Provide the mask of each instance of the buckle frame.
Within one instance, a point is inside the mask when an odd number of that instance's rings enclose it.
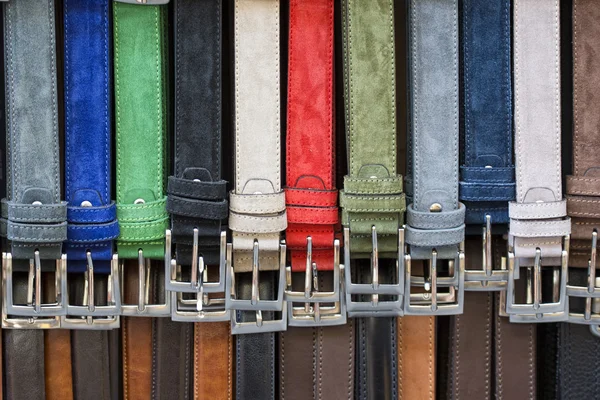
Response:
[[[42,282],[41,261],[39,251],[35,249],[34,258],[30,260],[29,276],[28,282],[27,305],[14,304],[13,287],[12,253],[2,253],[3,308],[7,315],[34,317],[57,317],[66,315],[67,311],[66,293],[67,289],[66,270],[67,258],[66,254],[62,254],[60,259],[56,259],[55,280],[56,303],[41,303],[42,291]]]
[[[516,303],[514,296],[515,292],[515,279],[519,279],[521,265],[515,256],[513,247],[509,244],[508,253],[508,266],[509,276],[506,294],[506,306],[505,311],[509,316],[511,322],[524,323],[547,322],[559,322],[567,320],[569,307],[567,292],[568,268],[568,261],[570,238],[569,235],[563,237],[563,244],[561,254],[561,262],[560,269],[553,269],[553,301],[546,303],[541,302],[542,290],[541,262],[542,258],[541,249],[536,248],[533,267],[528,267],[527,285],[528,293],[533,293],[532,299],[527,299],[532,303]]]
[[[448,259],[449,267],[452,277],[437,277],[438,252],[434,247],[431,252],[431,256],[428,260],[428,264],[429,280],[424,277],[412,277],[412,257],[410,253],[410,248],[407,249],[405,257],[405,289],[406,297],[404,311],[405,315],[426,315],[433,316],[462,314],[464,309],[465,273],[465,265],[464,242],[461,242],[458,246],[454,259]],[[425,293],[411,293],[411,286],[424,286]],[[448,287],[450,291],[449,294],[440,296],[437,289],[441,287]]]
[[[597,251],[597,246],[598,234],[595,229],[592,233],[592,241],[590,258],[588,261],[588,267],[587,286],[574,285],[567,283],[566,288],[567,297],[585,298],[585,307],[583,313],[576,313],[569,310],[568,317],[568,322],[572,323],[592,325],[598,325],[600,322],[600,277],[596,277]]]
[[[312,238],[308,235],[307,244],[305,278],[304,292],[292,291],[292,274],[291,267],[286,267],[286,281],[285,298],[287,305],[288,325],[309,327],[343,325],[347,322],[346,310],[343,293],[343,284],[344,266],[340,264],[340,244],[338,239],[334,240],[333,292],[323,292],[319,291],[317,264],[312,261]],[[304,303],[304,306],[294,306],[294,303]],[[326,306],[320,303],[333,303],[333,306]]]
[[[227,272],[225,294],[225,308],[231,311],[231,334],[243,334],[285,331],[287,327],[287,306],[284,296],[286,253],[287,246],[283,240],[279,245],[279,280],[276,300],[260,300],[259,291],[259,248],[258,241],[255,239],[253,247],[252,280],[252,296],[249,300],[237,298],[237,294],[235,280],[235,273],[233,267],[233,246],[230,242],[227,245],[226,257],[227,261]],[[249,321],[245,322],[238,319],[238,311],[255,311],[256,317],[256,321]],[[263,320],[262,311],[266,311],[281,312],[281,319]]]
[[[165,302],[162,304],[149,304],[149,283],[150,260],[144,258],[142,249],[138,249],[138,254],[138,305],[121,303],[120,314],[124,316],[171,317],[171,297],[169,292],[165,289]],[[123,285],[125,280],[124,277],[125,269],[123,264],[124,260],[120,259],[121,284]]]
[[[465,274],[465,291],[495,291],[506,290],[508,282],[508,270],[504,269],[493,269],[492,242],[491,215],[485,215],[485,225],[482,230],[482,270],[473,270],[465,269],[464,276]]]
[[[198,237],[199,233],[198,229],[194,228],[193,233],[192,256],[192,260],[190,281],[183,281],[178,278],[176,261],[172,257],[172,235],[171,230],[167,229],[165,236],[165,290],[173,292],[199,293],[216,293],[225,291],[226,252],[227,239],[225,230],[221,232],[220,237],[219,282],[209,282],[205,280],[206,268],[203,257],[199,255]]]
[[[371,317],[375,316],[384,317],[390,317],[401,316],[405,313],[403,308],[405,291],[404,278],[403,272],[404,268],[405,237],[403,228],[398,229],[398,256],[395,267],[396,283],[379,284],[379,272],[378,243],[376,227],[373,225],[371,231],[372,240],[371,269],[372,283],[353,283],[352,278],[350,244],[350,231],[348,227],[344,227],[343,231],[344,245],[344,274],[347,312],[350,317]],[[371,301],[356,301],[352,299],[352,295],[371,295]],[[387,295],[396,296],[396,300],[379,302],[379,295]]]

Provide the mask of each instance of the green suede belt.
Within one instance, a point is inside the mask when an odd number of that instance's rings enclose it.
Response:
[[[372,249],[372,227],[375,226],[378,238],[379,256],[397,258],[398,230],[402,225],[405,208],[405,198],[403,193],[402,176],[397,174],[395,64],[393,1],[389,1],[389,14],[380,13],[377,2],[357,0],[343,1],[343,24],[345,109],[347,136],[349,175],[344,178],[344,189],[340,193],[343,226],[350,228],[351,258],[370,258]]]
[[[117,214],[120,224],[121,232],[117,242],[119,258],[137,258],[139,249],[143,250],[144,258],[164,259],[164,237],[169,221],[166,209],[165,182],[167,119],[167,64],[167,8],[163,6],[140,7],[135,5],[115,2],[113,6],[114,20],[115,115],[116,115]]]

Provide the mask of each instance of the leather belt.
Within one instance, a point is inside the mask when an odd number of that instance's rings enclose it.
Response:
[[[597,64],[600,46],[597,42],[597,27],[600,20],[600,4],[590,0],[573,0],[573,110],[574,114],[573,151],[573,168],[572,175],[567,176],[567,213],[572,218],[571,249],[567,290],[569,313],[568,323],[559,324],[557,331],[555,395],[562,399],[588,398],[597,396],[599,386],[589,373],[595,364],[600,350],[600,333],[598,329],[600,322],[600,284],[596,263],[598,229],[600,225],[600,215],[597,210],[597,206],[600,202],[600,158],[597,153],[598,130],[596,125],[599,119],[596,105],[592,100],[600,86],[597,77],[600,70]]]
[[[179,364],[166,364],[163,372],[171,371],[172,379],[190,391],[184,398],[191,397],[192,387],[186,387],[192,381],[194,398],[229,399],[231,395],[232,342],[229,331],[230,311],[224,309],[226,237],[224,230],[228,209],[226,181],[222,180],[221,118],[222,72],[222,1],[175,0],[174,4],[175,108],[174,174],[169,177],[167,209],[171,215],[171,228],[166,235],[165,275],[166,289],[171,291],[172,321],[202,322],[195,325],[168,321],[161,323],[172,333],[176,332],[182,341],[172,341],[165,354],[182,355]],[[175,259],[171,259],[171,238],[175,249]],[[164,392],[165,397],[173,397],[173,390]],[[190,369],[193,361],[193,382]]]
[[[174,4],[175,19],[175,112],[174,175],[169,178],[167,208],[172,217],[171,230],[167,232],[167,241],[171,238],[175,246],[175,260],[165,259],[166,289],[172,291],[172,319],[179,321],[230,321],[230,313],[224,310],[224,296],[214,297],[213,293],[223,293],[225,289],[225,234],[222,230],[228,213],[227,182],[221,179],[221,87],[222,1],[206,1],[179,0]],[[194,293],[195,299],[185,299],[183,292]],[[208,275],[216,275],[219,279],[208,281]]]
[[[334,165],[335,155],[333,121],[334,0],[291,0],[289,9],[288,82],[286,153],[287,186],[286,199],[288,222],[286,238],[291,264],[287,269],[287,281],[286,298],[288,310],[288,330],[279,336],[279,359],[280,397],[288,399],[315,399],[346,398],[352,395],[354,380],[354,323],[346,324],[345,299],[341,291],[339,252],[339,241],[335,238],[338,221],[337,196]]]
[[[6,79],[7,151],[7,199],[2,201],[2,233],[10,242],[10,252],[3,254],[3,293],[2,324],[3,328],[57,328],[60,324],[60,316],[66,313],[65,289],[66,257],[62,253],[62,243],[67,237],[66,203],[61,200],[58,119],[54,1],[23,0],[4,4]],[[44,344],[44,332],[37,330],[4,330],[3,335],[4,361],[8,370],[20,372],[7,374],[5,393],[10,399],[44,399],[46,395],[44,365],[46,349],[53,356],[64,342],[48,341]],[[50,280],[42,278],[42,271],[54,278]],[[53,284],[44,287],[42,280]]]
[[[281,232],[288,226],[285,208],[285,193],[281,190],[280,167],[280,93],[279,0],[258,1],[248,0],[235,0],[234,5],[235,80],[234,84],[235,122],[235,184],[230,196],[229,226],[233,232],[233,244],[228,246],[228,274],[226,278],[226,307],[232,311],[231,330],[233,334],[250,333],[236,337],[236,399],[269,399],[275,396],[275,331],[285,330],[287,320],[287,308],[283,296],[285,280],[285,244],[280,243]]]
[[[153,263],[151,259],[163,261],[165,249],[165,232],[168,226],[168,215],[166,210],[165,181],[165,162],[167,122],[167,24],[168,8],[148,3],[143,7],[118,1],[113,4],[114,44],[116,145],[117,208],[120,230],[117,245],[123,277],[124,300],[120,314],[130,316],[171,316],[170,294],[164,291],[164,269]],[[172,357],[180,361],[180,354],[175,350],[169,354],[170,345],[181,340],[177,332],[170,330],[169,322],[143,318],[124,318],[122,334],[123,348],[123,388],[125,398],[157,398],[168,393],[182,396],[189,390],[173,380],[171,374],[160,373],[173,364]]]
[[[405,268],[405,314],[446,315],[462,313],[464,290],[464,256],[462,247],[465,231],[465,206],[458,201],[459,174],[458,165],[459,143],[458,104],[458,1],[440,1],[425,0],[410,2],[410,65],[411,133],[409,142],[412,159],[409,165],[412,199],[412,204],[407,207],[406,241],[409,246]],[[421,276],[411,273],[413,260],[424,260],[427,266]],[[438,288],[446,288],[443,292]]]
[[[344,232],[344,267],[347,309],[350,317],[359,317],[356,322],[356,368],[354,397],[359,399],[376,398],[392,399],[398,397],[397,334],[395,316],[402,315],[403,291],[403,268],[404,232],[402,228],[405,199],[402,190],[402,178],[397,171],[396,107],[394,21],[394,2],[367,2],[356,0],[343,0],[342,5],[342,23],[343,31],[345,108],[349,174],[344,179],[344,189],[340,194]],[[372,258],[369,263],[364,258]]]
[[[110,329],[119,327],[120,299],[120,288],[117,256],[113,254],[113,241],[119,234],[115,204],[111,200],[111,97],[107,89],[110,85],[110,4],[108,0],[97,2],[88,2],[84,0],[66,0],[63,7],[64,27],[65,158],[65,198],[68,202],[67,215],[68,224],[66,250],[68,257],[67,316],[61,316],[61,327],[77,329],[72,333],[73,386],[77,398],[94,396],[104,399],[111,399],[111,377],[109,373],[110,358],[116,355],[109,345],[108,332],[90,332],[86,329]],[[48,380],[47,390],[51,390],[53,381],[67,387],[62,379]],[[102,288],[104,293],[95,293]]]
[[[508,204],[510,221],[508,262],[509,276],[507,290],[506,310],[512,322],[544,322],[566,320],[566,287],[569,241],[571,222],[566,216],[566,201],[562,197],[561,165],[560,42],[559,1],[543,2],[531,0],[516,0],[513,6],[515,119],[516,201]],[[515,293],[515,283],[525,271],[532,283],[533,293],[524,300],[517,298],[522,293]],[[555,289],[551,299],[542,298],[542,270],[552,270]]]

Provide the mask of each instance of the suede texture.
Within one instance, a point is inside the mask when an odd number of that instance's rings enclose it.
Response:
[[[65,199],[69,205],[67,240],[68,272],[83,272],[87,269],[86,252],[90,250],[94,261],[94,271],[98,273],[110,273],[110,261],[112,257],[113,241],[119,234],[115,205],[111,201],[111,161],[112,111],[110,87],[112,74],[110,62],[111,33],[110,28],[110,1],[64,0],[64,82],[65,116]],[[82,202],[89,202],[91,206],[83,207]]]
[[[342,16],[344,51],[345,108],[349,174],[345,179],[344,190],[340,192],[340,202],[342,209],[342,224],[350,228],[351,256],[355,258],[369,258],[372,251],[372,225],[377,229],[379,256],[396,258],[398,246],[397,231],[402,226],[405,201],[401,183],[402,177],[397,174],[397,151],[395,73],[394,14],[393,2],[386,0],[371,1],[350,0],[342,2]]]
[[[174,175],[169,177],[167,209],[171,215],[171,226],[177,262],[182,265],[191,265],[193,230],[197,227],[199,234],[199,253],[207,264],[219,264],[220,230],[224,228],[228,213],[226,182],[221,179],[222,164],[221,127],[222,70],[222,2],[209,0],[178,0],[174,3],[175,63],[175,114]]]
[[[483,0],[465,0],[462,4],[462,28],[461,35],[462,51],[463,103],[462,147],[463,151],[461,172],[460,197],[467,207],[466,224],[485,225],[485,216],[490,215],[493,223],[508,224],[508,201],[514,200],[515,194],[514,168],[512,140],[511,39],[511,4],[510,0],[489,1]]]
[[[165,181],[168,96],[167,77],[167,6],[149,6],[141,7],[137,5],[114,2],[113,7],[116,142],[117,214],[122,231],[116,243],[120,258],[137,258],[140,247],[146,258],[164,259],[164,233],[168,226],[168,215],[166,209]]]
[[[8,200],[15,204],[36,207],[33,203],[45,205],[61,204],[61,175],[59,146],[55,28],[53,1],[26,0],[4,4],[5,31],[7,141],[8,147],[7,164]],[[38,220],[24,223],[4,219],[3,224],[11,244],[11,252],[14,259],[32,259],[35,250],[39,250],[41,259],[59,259],[62,251],[62,243],[67,233],[66,218],[59,222],[47,222],[42,214]],[[17,263],[13,266],[16,270],[28,267],[28,262]],[[50,219],[54,212],[48,210]]]

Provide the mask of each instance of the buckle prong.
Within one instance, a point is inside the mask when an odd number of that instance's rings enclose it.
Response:
[[[438,254],[436,250],[437,249],[433,249],[431,253],[431,258],[428,262],[429,266],[431,285],[431,311],[436,312],[438,308],[437,301],[437,294],[438,290],[437,283],[437,258]],[[427,290],[426,285],[425,288]]]
[[[483,238],[483,264],[487,275],[489,278],[492,274],[492,239],[491,216],[487,213],[485,217],[486,224],[482,234]],[[487,280],[481,283],[485,286],[489,285]]]
[[[41,279],[41,262],[39,252],[37,249],[34,253],[35,275],[35,312],[38,313],[41,311],[41,301],[42,293],[41,284],[42,286]],[[30,259],[30,269],[31,267],[31,261]]]
[[[376,229],[374,224],[371,229],[372,237],[371,267],[372,279],[372,285],[374,290],[378,290],[379,286],[379,262],[378,245],[378,241]],[[372,294],[371,298],[372,298],[371,302],[374,308],[378,305],[379,301],[379,294]]]
[[[94,287],[95,289],[94,280],[94,269],[92,257],[91,252],[87,250],[86,254],[87,264],[87,271],[85,277],[87,288],[87,300],[88,308],[89,312],[95,312],[95,296]],[[110,287],[110,281],[109,283],[109,289]]]

